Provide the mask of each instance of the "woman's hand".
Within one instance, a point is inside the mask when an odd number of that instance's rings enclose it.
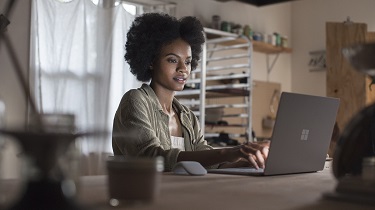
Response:
[[[251,143],[246,143],[244,144],[249,144],[251,145],[260,151],[262,156],[263,156],[264,160],[266,160],[268,156],[270,144],[270,140],[264,140],[262,141],[253,143],[249,142]]]
[[[224,150],[224,155],[227,155],[229,163],[230,162],[242,162],[244,161],[256,168],[264,168],[265,166],[265,160],[267,159],[268,155],[269,148],[270,142],[268,141],[263,141],[261,142],[252,142],[246,143],[236,147],[230,148]]]

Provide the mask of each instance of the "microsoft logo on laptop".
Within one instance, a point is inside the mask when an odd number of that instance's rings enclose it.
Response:
[[[301,140],[307,140],[308,139],[309,131],[308,129],[303,129],[302,132],[301,136]]]

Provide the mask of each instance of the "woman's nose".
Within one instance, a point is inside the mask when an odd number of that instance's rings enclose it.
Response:
[[[181,73],[188,73],[189,72],[189,68],[188,65],[182,62],[178,65],[177,71]]]

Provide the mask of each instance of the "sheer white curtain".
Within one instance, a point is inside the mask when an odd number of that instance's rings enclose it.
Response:
[[[128,64],[124,60],[126,37],[127,32],[135,16],[126,11],[119,0],[32,0],[31,38],[31,56],[30,60],[31,78],[31,83],[35,85],[35,95],[39,110],[46,113],[75,113],[77,127],[83,130],[99,129],[111,132],[113,117],[122,96],[128,89],[140,87],[140,84],[130,72]],[[103,173],[103,167],[102,154],[112,153],[111,142],[111,135],[106,137],[92,138],[78,141],[79,147],[87,162],[82,170],[83,174],[94,174]],[[138,14],[145,12],[162,12],[175,15],[176,4],[162,4],[158,1],[151,0],[146,2],[154,4],[139,6],[135,7]]]
[[[105,0],[106,4],[94,4],[92,0],[73,0],[67,3],[57,0],[33,0],[32,7],[31,34],[31,56],[30,63],[33,74],[32,79],[35,84],[35,94],[38,106],[42,112],[50,112],[71,113],[75,114],[77,127],[83,130],[90,130],[95,129],[111,131],[112,120],[118,104],[124,92],[131,88],[139,86],[123,58],[124,54],[127,31],[134,17],[126,11],[122,5],[108,4],[109,0]],[[78,142],[83,154],[99,154],[99,159],[102,152],[112,152],[111,145],[111,135],[95,140],[87,139]],[[92,174],[101,169],[90,168],[88,174]]]

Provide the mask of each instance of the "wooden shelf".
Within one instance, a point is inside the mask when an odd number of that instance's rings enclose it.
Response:
[[[253,40],[252,42],[253,44],[253,49],[255,52],[259,52],[268,54],[285,53],[291,53],[292,51],[292,49],[290,48],[279,47],[263,42]]]
[[[259,41],[252,40],[253,47],[253,51],[268,54],[287,53],[291,53],[292,49],[291,48],[287,48],[275,46],[271,44]],[[207,35],[207,39],[210,39],[217,38],[225,36],[237,37],[239,38],[233,41],[224,42],[221,44],[225,45],[246,44],[248,41],[246,37],[242,37],[236,34],[226,32],[218,30],[208,28],[204,28]]]

